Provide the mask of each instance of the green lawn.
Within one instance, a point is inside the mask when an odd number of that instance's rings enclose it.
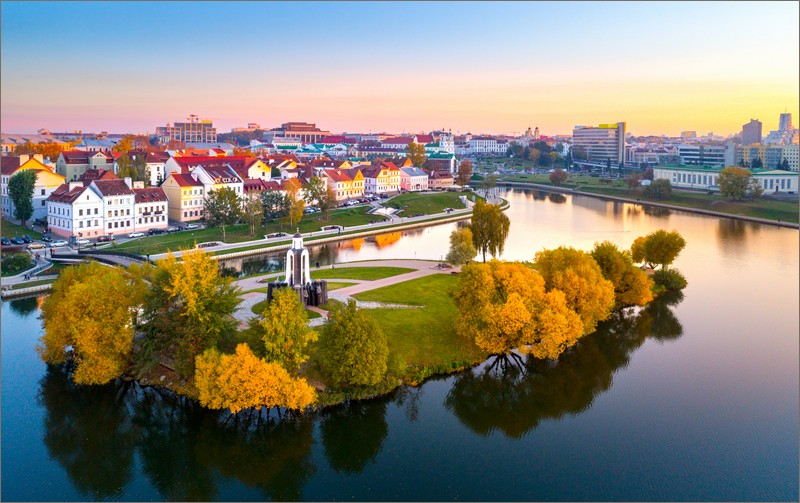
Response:
[[[339,279],[372,280],[381,279],[414,271],[415,269],[395,267],[343,267],[334,269],[322,269],[310,271],[312,279],[325,279],[332,278]]]
[[[257,303],[252,306],[251,311],[256,315],[262,315],[268,301],[264,300]],[[322,316],[319,313],[306,309],[307,314],[309,319],[318,318]]]
[[[35,240],[41,239],[42,235],[41,233],[33,230],[30,226],[31,225],[30,220],[28,223],[29,227],[23,227],[17,224],[10,222],[3,218],[0,224],[2,235],[4,237],[12,238],[17,237],[21,237],[24,235],[28,235]]]
[[[345,282],[334,282],[328,281],[327,283],[327,287],[328,291],[331,291],[355,285],[357,283]]]
[[[110,251],[120,251],[145,255],[163,253],[183,249],[194,248],[195,244],[210,241],[223,241],[227,243],[236,243],[261,239],[267,234],[281,231],[289,233],[295,232],[298,226],[291,228],[287,225],[280,223],[271,223],[266,226],[259,226],[254,236],[249,235],[249,227],[246,223],[227,227],[224,241],[221,228],[209,228],[145,237],[119,244],[114,243],[112,247],[106,249]],[[368,206],[363,206],[335,210],[331,212],[327,221],[322,221],[319,213],[304,216],[299,225],[300,231],[304,233],[320,231],[322,226],[329,225],[341,225],[345,227],[363,225],[373,221],[384,221],[383,216],[367,214]]]
[[[408,365],[421,367],[426,366],[446,366],[456,362],[477,362],[488,356],[472,343],[458,336],[452,326],[459,312],[448,292],[456,285],[457,277],[450,275],[436,274],[355,295],[358,300],[398,303],[425,307],[418,309],[370,309],[369,313],[381,326],[388,339],[390,352],[400,355]]]
[[[751,201],[731,201],[717,194],[711,195],[704,192],[673,190],[672,195],[666,199],[651,201],[679,206],[715,211],[731,214],[791,222],[799,222],[800,204],[796,202],[765,199],[759,199]],[[601,183],[599,178],[582,175],[570,175],[569,179],[561,186],[569,188],[576,187],[585,192],[650,201],[642,196],[640,190],[628,188],[624,180],[614,180],[609,184]],[[526,174],[504,176],[503,180],[551,185],[547,175],[536,175]]]
[[[48,284],[52,284],[54,280],[40,280],[38,281],[30,281],[22,283],[19,283],[12,285],[12,290],[17,290],[37,286]]]
[[[467,192],[442,192],[440,193],[427,194],[417,193],[408,193],[397,196],[384,203],[384,206],[401,209],[400,215],[405,216],[412,216],[420,214],[426,215],[443,212],[445,208],[462,209],[466,207],[461,201],[459,196],[464,195],[473,196]]]

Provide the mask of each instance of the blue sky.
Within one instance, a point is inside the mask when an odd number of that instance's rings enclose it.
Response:
[[[490,132],[519,131],[532,124],[552,133],[568,133],[573,125],[627,120],[630,130],[645,133],[674,133],[685,128],[728,134],[752,118],[761,118],[768,130],[785,107],[798,112],[798,2],[530,2],[285,2],[2,2],[2,108],[3,130],[63,129],[152,131],[155,126],[194,113],[214,119],[221,131],[252,121],[272,126],[288,120],[309,120],[332,130],[417,130],[437,127]]]

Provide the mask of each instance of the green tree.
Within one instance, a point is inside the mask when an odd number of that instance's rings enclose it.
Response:
[[[108,267],[95,262],[65,269],[53,285],[53,293],[47,297],[42,307],[45,332],[36,348],[40,356],[47,364],[59,364],[69,360],[77,364],[73,377],[78,384],[104,384],[121,375],[127,370],[131,357],[137,310],[142,300],[143,289],[137,277],[118,267]]]
[[[749,185],[752,172],[747,169],[739,167],[727,167],[720,172],[718,181],[721,195],[736,200],[741,200],[746,196]]]
[[[308,359],[307,349],[310,344],[316,341],[318,337],[316,332],[307,326],[308,316],[295,290],[290,288],[284,288],[276,291],[272,300],[266,307],[262,318],[259,323],[263,330],[262,340],[265,346],[265,356],[267,361],[279,364],[291,373],[297,373],[302,363]]]
[[[538,165],[540,159],[543,153],[539,150],[534,148],[529,148],[526,155],[527,159],[531,161],[534,165]]]
[[[420,168],[424,166],[426,161],[427,161],[427,157],[424,145],[413,142],[408,145],[407,150],[407,155],[411,160],[413,166]]]
[[[482,200],[478,200],[474,205],[470,228],[473,235],[473,243],[476,249],[482,253],[483,257],[483,262],[486,262],[486,251],[495,256],[502,254],[505,242],[508,236],[510,225],[510,220],[501,209],[499,205],[489,204]]]
[[[649,185],[644,187],[643,193],[645,197],[656,199],[666,199],[670,197],[672,192],[672,188],[670,180],[666,179],[660,179],[652,181]]]
[[[32,262],[31,254],[26,252],[22,252],[20,253],[3,253],[1,262],[2,264],[2,271],[6,273],[13,273],[31,268]]]
[[[354,300],[350,299],[346,305],[337,305],[331,309],[331,316],[324,326],[322,338],[324,371],[330,378],[335,387],[370,386],[379,383],[387,372],[388,346],[387,340],[380,327],[364,310],[357,309]]]
[[[309,179],[307,184],[303,188],[305,203],[310,206],[318,202],[324,195],[326,188],[325,182],[321,178],[314,176]]]
[[[36,171],[26,169],[17,172],[11,176],[8,182],[8,192],[14,207],[14,217],[21,221],[22,226],[24,227],[33,214],[33,197],[37,176]]]
[[[301,182],[296,178],[290,178],[284,182],[284,187],[290,203],[289,209],[285,218],[290,228],[298,225],[302,219],[305,206],[303,199],[300,196]]]
[[[117,159],[117,176],[121,179],[129,177],[134,181],[145,181],[149,182],[146,171],[146,154],[142,153],[135,156],[135,160],[130,158],[126,152]]]
[[[491,190],[496,187],[497,179],[496,175],[491,174],[487,174],[484,178],[480,183],[481,190],[486,194]]]
[[[763,162],[760,157],[755,157],[757,158],[752,159],[750,164],[750,168],[753,169],[759,169],[763,168]]]
[[[450,236],[450,248],[446,258],[447,262],[454,265],[461,265],[466,263],[475,257],[477,251],[473,242],[473,237],[472,232],[469,227],[459,227],[452,232]]]
[[[554,185],[558,186],[565,182],[568,178],[567,172],[561,169],[556,169],[549,175],[549,179]]]
[[[234,190],[228,186],[217,190],[210,190],[207,195],[205,201],[205,208],[206,218],[209,226],[213,227],[220,226],[223,234],[223,242],[226,238],[226,233],[225,229],[227,225],[233,225],[238,221],[242,214],[239,198]]]
[[[788,160],[784,158],[781,162],[779,166],[779,169],[786,171],[791,171]]]
[[[592,257],[599,266],[604,277],[614,285],[615,309],[620,309],[627,306],[644,305],[653,299],[651,291],[652,283],[645,272],[635,266],[629,252],[621,251],[613,242],[605,241],[601,243],[596,243],[591,253]]]
[[[249,232],[251,236],[255,236],[256,229],[263,219],[264,215],[264,208],[259,194],[255,192],[252,192],[244,196],[243,214],[249,225]]]
[[[646,236],[644,244],[644,260],[651,264],[660,264],[664,270],[672,264],[682,250],[687,245],[685,240],[678,231],[667,231],[660,229]]]
[[[336,207],[337,203],[337,198],[336,193],[331,186],[327,186],[322,194],[317,201],[317,205],[321,212],[323,220],[327,222],[330,211]]]
[[[519,143],[515,141],[511,141],[509,145],[509,153],[517,158],[521,157],[525,151],[524,147]]]
[[[641,180],[639,176],[635,175],[631,175],[627,177],[626,176],[625,181],[629,189],[635,189],[639,187],[641,183]]]
[[[547,291],[558,290],[564,293],[569,308],[574,310],[580,317],[583,324],[583,333],[589,333],[594,332],[598,322],[606,319],[610,316],[615,302],[614,285],[603,277],[602,271],[590,254],[570,247],[561,247],[551,250],[546,250],[536,253],[533,267],[543,276]]]
[[[239,291],[231,278],[221,276],[218,262],[200,250],[192,250],[182,255],[179,262],[171,253],[165,258],[157,261],[155,265],[142,268],[143,275],[151,285],[145,297],[142,316],[144,320],[142,350],[138,355],[138,368],[144,372],[160,361],[161,356],[173,358],[176,370],[182,377],[187,379],[194,375],[195,357],[207,349],[217,347],[220,341],[229,339],[236,332],[237,322],[232,316],[239,302]]]
[[[287,195],[281,192],[269,190],[261,193],[261,203],[263,207],[263,215],[266,222],[274,221],[283,218],[287,216],[291,207],[291,201]]]
[[[472,165],[471,161],[467,160],[463,160],[459,165],[458,170],[456,177],[455,183],[463,187],[463,186],[468,185],[472,174]]]

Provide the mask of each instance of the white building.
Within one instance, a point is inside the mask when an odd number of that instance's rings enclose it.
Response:
[[[428,182],[429,178],[427,173],[416,167],[405,167],[400,169],[400,185],[402,190],[407,191],[424,191],[428,190]]]
[[[731,141],[725,146],[684,144],[678,145],[678,154],[681,164],[692,165],[696,164],[723,167],[736,165],[736,147]]]
[[[466,155],[475,155],[479,156],[486,155],[491,156],[506,155],[508,148],[508,142],[505,140],[499,140],[495,138],[487,136],[477,136],[471,138],[469,141],[469,153]]]
[[[53,192],[66,181],[64,177],[55,172],[54,166],[49,166],[43,163],[41,154],[35,154],[32,158],[27,155],[17,156],[6,156],[1,158],[2,164],[0,171],[0,187],[2,214],[7,217],[13,217],[15,208],[8,190],[8,184],[12,176],[23,170],[33,170],[37,173],[32,202],[33,210],[31,219],[47,218],[46,201]]]
[[[104,235],[103,202],[101,196],[81,182],[69,182],[58,187],[49,197],[46,204],[48,225],[51,232],[59,236],[68,237],[72,236],[90,238],[98,237]]]
[[[102,205],[103,226],[107,234],[126,234],[134,231],[134,204],[135,194],[131,187],[131,178],[125,178],[125,180],[114,179],[110,180],[93,180],[89,186],[101,199]]]
[[[144,182],[134,182],[133,186],[134,198],[134,231],[146,231],[152,228],[166,229],[168,226],[168,202],[166,194],[162,188],[158,187],[144,187]]]
[[[703,190],[717,190],[719,186],[719,175],[723,168],[707,166],[659,166],[654,168],[654,180],[661,179],[668,179],[674,187],[698,189]],[[752,170],[752,175],[762,187],[765,193],[785,192],[797,194],[798,188],[798,173],[775,170]]]

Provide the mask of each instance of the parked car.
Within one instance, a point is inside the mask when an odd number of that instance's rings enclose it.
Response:
[[[33,224],[42,227],[47,227],[47,219],[38,218],[33,220]]]
[[[85,238],[81,238],[81,239],[76,240],[76,244],[79,245],[86,245],[90,244],[90,240]]]
[[[142,237],[146,234],[136,231],[138,232],[133,232],[128,234],[128,237],[131,238],[135,238]]]
[[[150,229],[149,229],[147,234],[150,235],[155,235],[162,234],[166,231],[163,229],[156,228],[152,228]]]
[[[180,231],[180,228],[176,226],[169,226],[166,231],[166,232],[171,233]],[[188,225],[187,228],[189,228]]]
[[[30,236],[26,235],[23,235],[21,238],[24,242],[25,243],[29,244],[33,242],[33,240]]]
[[[41,243],[32,243],[28,245],[27,249],[30,250],[42,249],[45,248],[45,245]]]
[[[50,246],[53,247],[64,247],[68,245],[67,241],[63,240],[59,240],[52,242]]]
[[[40,239],[44,242],[49,243],[53,242],[53,238],[50,236],[45,235]]]
[[[2,244],[3,245],[10,245],[12,244],[10,239],[6,237],[2,237],[0,241]]]
[[[197,224],[192,224],[194,223],[186,225],[186,229],[190,230],[199,229],[200,226]]]
[[[22,238],[18,237],[16,237],[11,239],[11,243],[14,244],[18,245],[25,244],[25,242]]]
[[[103,235],[105,236],[101,236],[98,238],[98,242],[111,242],[115,239],[113,235]]]

